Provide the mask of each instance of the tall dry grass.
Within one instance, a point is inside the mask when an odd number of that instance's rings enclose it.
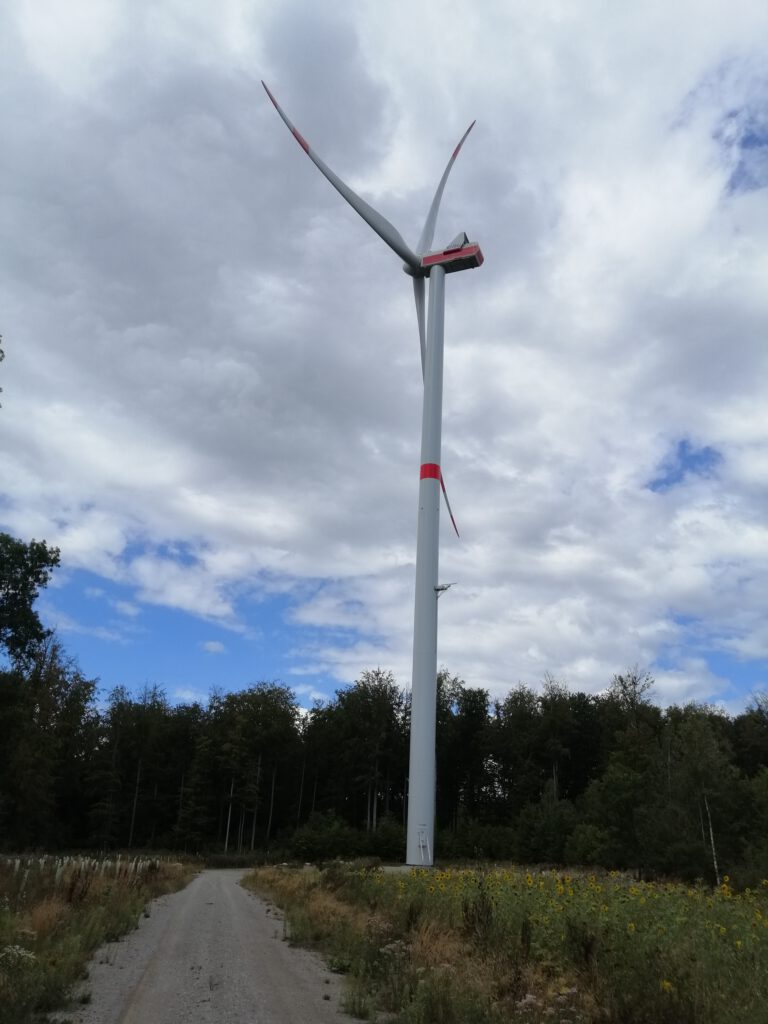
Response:
[[[74,856],[0,857],[0,1024],[25,1024],[41,1012],[60,1008],[73,984],[81,978],[93,951],[104,942],[111,941],[135,927],[150,898],[183,887],[197,870],[193,865],[162,858],[117,855],[107,858]]]

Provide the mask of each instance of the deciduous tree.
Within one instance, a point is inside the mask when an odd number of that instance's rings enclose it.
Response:
[[[43,626],[33,606],[40,589],[46,586],[54,568],[59,565],[60,555],[59,548],[49,548],[46,542],[33,540],[28,543],[14,538],[6,533],[0,533],[0,649],[4,649],[13,664],[24,663],[32,658],[36,648],[50,633]]]

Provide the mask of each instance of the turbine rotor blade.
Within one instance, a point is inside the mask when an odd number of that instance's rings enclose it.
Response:
[[[440,482],[443,495],[453,528],[456,534],[457,538],[460,538],[460,534],[454,517],[448,497],[442,473],[441,470],[440,478]]]
[[[417,245],[417,252],[420,257],[429,250],[432,243],[439,207],[447,180],[453,165],[466,139],[476,122],[474,120],[468,128],[455,148],[449,160],[438,186],[428,213],[423,230]]]
[[[426,359],[425,309],[425,279],[422,277],[413,277],[413,284],[414,295],[418,325],[420,345],[422,376],[424,379]]]
[[[262,85],[278,113],[303,150],[326,178],[361,217],[397,254],[417,274],[423,274],[419,257],[413,252],[393,225],[360,197],[336,175],[312,149],[284,112],[263,80]]]
[[[422,380],[425,375],[426,353],[425,320],[425,281],[423,277],[413,277],[414,294],[419,331],[421,358]],[[443,476],[441,470],[440,475],[440,483],[443,496],[456,536],[460,539],[460,534],[449,500]]]

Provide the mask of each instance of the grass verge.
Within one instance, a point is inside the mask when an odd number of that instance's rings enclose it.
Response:
[[[635,883],[625,877],[530,872],[521,869],[384,872],[377,868],[332,865],[323,870],[260,868],[244,881],[285,908],[288,938],[324,951],[333,967],[348,974],[348,1009],[363,1018],[385,1017],[403,1024],[546,1024],[737,1024],[764,1019],[768,989],[768,881],[758,890],[733,893],[727,880],[718,890],[671,884]]]
[[[0,857],[0,1024],[27,1024],[43,1012],[62,1007],[73,984],[83,978],[89,958],[101,943],[113,941],[136,926],[148,902],[156,896],[182,888],[198,870],[193,865],[160,858],[117,856],[110,858],[72,857]]]

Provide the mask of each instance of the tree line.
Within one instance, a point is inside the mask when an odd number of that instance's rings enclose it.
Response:
[[[148,687],[137,697],[119,686],[99,703],[96,681],[85,678],[56,637],[42,629],[31,605],[58,562],[59,553],[42,542],[26,545],[0,533],[0,644],[7,661],[0,673],[0,846],[6,849],[170,849],[316,858],[365,854],[402,859],[408,786],[409,696],[390,673],[377,667],[306,712],[281,682],[261,682],[237,692],[214,691],[206,703],[172,705],[160,687]],[[443,670],[438,677],[436,857],[513,859],[524,863],[583,864],[719,882],[724,872],[748,885],[768,876],[768,699],[760,695],[736,717],[697,703],[660,709],[652,700],[653,678],[634,669],[616,675],[599,695],[573,691],[549,677],[539,692],[518,684],[499,699]]]

